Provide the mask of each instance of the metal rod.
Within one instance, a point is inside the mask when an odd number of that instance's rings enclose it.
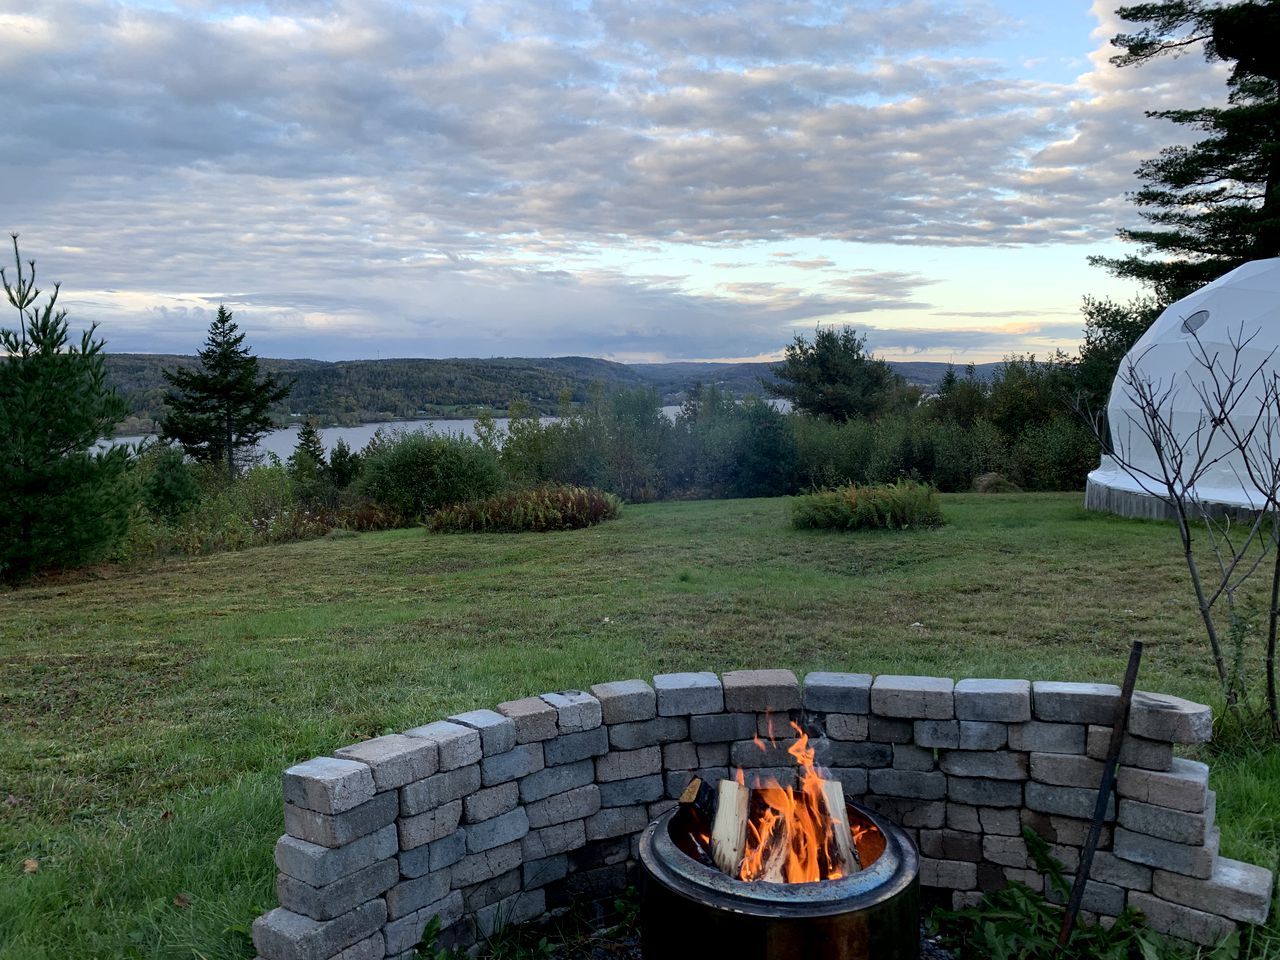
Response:
[[[1065,947],[1071,935],[1082,901],[1114,783],[1116,769],[1127,726],[1134,689],[1143,649],[1142,641],[1134,640],[1121,693],[1093,816],[1058,937],[1059,953]]]

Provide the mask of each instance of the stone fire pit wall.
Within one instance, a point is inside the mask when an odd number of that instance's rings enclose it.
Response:
[[[793,740],[792,719],[815,737],[818,758],[855,798],[902,824],[919,843],[922,885],[948,890],[961,906],[1014,879],[1043,890],[1020,834],[1028,825],[1048,840],[1069,871],[1076,870],[1093,809],[1120,690],[1110,685],[811,672],[801,684],[789,670],[756,671],[669,674],[512,701],[343,748],[287,769],[283,777],[285,834],[275,848],[280,906],[254,922],[253,941],[264,960],[369,960],[411,956],[431,918],[439,916],[445,944],[466,945],[498,926],[530,920],[573,900],[610,897],[634,882],[638,833],[670,806],[693,775],[717,781],[739,766],[795,775],[785,747]],[[1271,871],[1221,857],[1207,766],[1174,755],[1174,745],[1208,740],[1212,728],[1209,708],[1172,697],[1138,693],[1134,701],[1111,810],[1083,901],[1090,918],[1117,916],[1126,905],[1143,911],[1153,929],[1200,944],[1214,943],[1241,923],[1262,923],[1271,901]],[[762,753],[752,740],[772,724],[779,745]]]

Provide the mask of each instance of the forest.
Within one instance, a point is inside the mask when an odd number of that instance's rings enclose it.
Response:
[[[296,381],[289,398],[271,411],[280,424],[297,417],[315,418],[323,427],[418,418],[468,417],[484,412],[506,413],[514,402],[527,403],[536,413],[557,414],[565,394],[575,405],[587,401],[595,384],[608,390],[625,387],[655,390],[668,406],[683,403],[698,384],[712,385],[736,398],[762,394],[760,378],[769,376],[773,363],[675,363],[625,364],[585,357],[550,358],[408,359],[337,361],[259,359],[262,371]],[[128,414],[116,430],[120,436],[151,432],[164,407],[166,387],[160,371],[194,363],[191,357],[155,354],[113,354],[106,357],[107,378],[128,404]],[[907,382],[927,388],[936,384],[945,372],[946,364],[927,362],[891,363]],[[989,377],[997,363],[978,366],[978,376]]]

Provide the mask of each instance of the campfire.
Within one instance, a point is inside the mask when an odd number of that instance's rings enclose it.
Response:
[[[775,776],[761,776],[738,769],[734,778],[721,780],[715,787],[695,778],[680,799],[680,808],[672,823],[672,837],[683,852],[735,879],[751,882],[798,884],[841,879],[870,866],[884,851],[885,841],[880,829],[846,803],[841,782],[825,777],[815,762],[815,752],[806,733],[795,721],[790,723],[796,738],[785,750],[797,764],[792,782],[783,785]],[[778,746],[770,725],[769,745],[757,735],[754,741],[762,752]]]
[[[645,960],[725,954],[741,960],[919,960],[919,858],[909,835],[899,826],[844,796],[843,785],[816,765],[814,745],[800,724],[791,722],[785,750],[773,735],[755,738],[756,746],[784,764],[755,771],[741,769],[714,784],[693,779],[675,807],[653,821],[641,837],[639,855],[643,870],[642,948]]]

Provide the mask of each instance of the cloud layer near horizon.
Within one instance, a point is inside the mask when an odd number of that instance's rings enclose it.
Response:
[[[778,350],[797,322],[866,316],[881,349],[985,349],[1005,329],[954,329],[960,308],[930,298],[934,273],[891,264],[850,267],[802,252],[772,259],[788,280],[738,267],[713,284],[639,269],[649,252],[705,248],[707,262],[757,246],[834,240],[851,246],[948,247],[1098,243],[1131,218],[1121,199],[1137,161],[1153,152],[1143,109],[1186,104],[1206,66],[1187,60],[1116,72],[1100,39],[1118,27],[1104,13],[1093,59],[1074,82],[1051,82],[995,61],[983,50],[1018,28],[996,5],[978,0],[914,0],[893,4],[771,0],[634,4],[620,0],[419,5],[373,0],[261,3],[249,8],[193,0],[155,7],[84,0],[59,0],[0,14],[0,79],[16,96],[0,129],[0,175],[10,187],[6,213],[45,275],[63,279],[79,316],[107,321],[113,349],[191,352],[218,301],[238,311],[261,354],[313,356],[559,354],[665,358],[751,356]],[[893,312],[949,311],[954,315],[935,329],[893,330]],[[1020,331],[1062,327],[1061,311],[1028,305]]]

